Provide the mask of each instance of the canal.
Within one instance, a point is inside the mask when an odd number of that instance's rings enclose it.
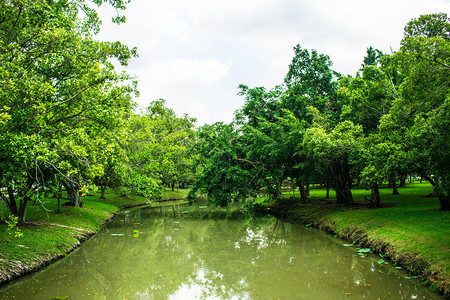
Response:
[[[174,210],[180,214],[174,219],[172,207],[160,208],[137,208],[123,211],[94,237],[64,259],[38,272],[18,280],[0,289],[0,299],[251,299],[443,299],[438,295],[430,291],[404,270],[387,263],[383,257],[370,253],[370,249],[361,249],[322,231],[300,225],[284,223],[273,218],[265,218],[257,221],[196,219],[183,217],[183,206]]]

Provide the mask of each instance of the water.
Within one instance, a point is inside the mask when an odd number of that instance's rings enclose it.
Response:
[[[93,238],[67,257],[37,273],[33,274],[0,289],[0,299],[82,299],[443,299],[438,295],[433,293],[404,271],[382,262],[380,257],[373,254],[365,255],[355,247],[343,246],[345,242],[320,231],[300,225],[283,224],[271,218],[251,223],[239,220],[193,220],[172,217],[172,208],[165,208],[164,218],[159,208],[129,210],[120,214]]]

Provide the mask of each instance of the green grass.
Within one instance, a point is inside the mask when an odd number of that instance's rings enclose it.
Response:
[[[355,201],[361,205],[350,209],[335,205],[334,192],[330,193],[331,199],[325,200],[325,189],[312,189],[308,203],[293,206],[286,214],[293,220],[308,223],[312,223],[319,227],[332,231],[340,236],[371,247],[388,256],[396,262],[406,265],[412,272],[421,274],[424,280],[442,292],[450,295],[450,212],[439,211],[439,203],[436,197],[425,197],[432,192],[432,187],[427,183],[413,183],[399,189],[400,195],[392,195],[392,189],[384,188],[380,189],[383,209],[371,209],[364,206],[364,196],[370,197],[370,191],[365,189],[353,189],[352,191]],[[284,195],[292,197],[292,193]],[[299,197],[298,193],[294,196]]]
[[[188,189],[179,189],[177,193],[176,189],[175,191],[166,188],[164,192],[164,194],[161,200],[161,201],[174,200],[178,200],[187,198],[189,191]]]

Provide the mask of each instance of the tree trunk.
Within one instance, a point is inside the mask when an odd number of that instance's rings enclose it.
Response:
[[[440,206],[440,210],[443,211],[450,211],[450,198],[447,194],[447,196],[443,195],[440,195],[439,198]]]
[[[80,207],[83,207],[82,197],[82,193],[83,192],[79,191],[78,196],[78,205],[76,206]]]
[[[306,185],[306,194],[309,198],[310,194],[310,185],[308,182]]]
[[[372,200],[376,207],[379,208],[381,207],[381,203],[380,199],[379,188],[377,183],[373,183],[371,186],[371,190]]]
[[[432,178],[429,176],[425,175],[420,177],[423,178],[429,182],[433,187],[433,191],[432,194],[437,194],[439,200],[440,206],[440,210],[443,211],[449,211],[450,209],[450,194],[448,190],[446,191],[447,195],[441,191],[440,192],[436,192],[437,188],[439,184],[439,181]]]
[[[11,215],[18,216],[18,209],[14,193],[14,190],[10,187],[7,188],[8,192],[8,199],[5,198],[4,200],[8,208]]]
[[[338,204],[342,204],[345,206],[349,206],[353,204],[355,204],[354,203],[351,191],[352,190],[345,186],[341,187],[343,188],[336,188],[336,194],[337,202]]]
[[[332,174],[335,174],[335,184],[334,188],[336,191],[336,199],[338,204],[342,204],[346,206],[354,205],[353,197],[351,192],[352,182],[349,171],[347,158],[345,158],[341,160],[336,160],[333,164],[332,170]]]
[[[70,206],[81,207],[81,201],[80,196],[81,192],[79,190],[80,188],[78,184],[71,182],[65,182],[64,185],[68,194],[68,198]]]
[[[173,181],[171,185],[172,190],[174,193],[175,189],[175,181]]]
[[[106,189],[106,185],[102,183],[101,186],[101,194],[100,198],[102,199],[106,199],[105,197]]]
[[[61,205],[62,191],[61,186],[62,185],[58,184],[58,190],[56,194],[57,198],[57,213],[61,213]]]
[[[326,199],[330,198],[329,194],[330,186],[330,185],[328,181],[326,184]]]
[[[30,198],[28,197],[21,197],[20,202],[19,213],[18,218],[19,216],[18,223],[19,224],[25,224],[26,220],[26,215],[27,203]]]
[[[304,183],[300,181],[297,181],[297,184],[299,188],[300,195],[301,201],[306,201],[308,197],[305,189]]]
[[[392,181],[393,195],[400,195],[397,188],[395,176],[394,179]]]

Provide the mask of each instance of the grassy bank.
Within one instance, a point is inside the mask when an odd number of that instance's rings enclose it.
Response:
[[[0,224],[0,284],[41,268],[53,261],[62,258],[81,244],[85,240],[97,232],[108,219],[112,218],[121,208],[149,204],[146,199],[140,196],[126,197],[121,197],[108,190],[105,199],[100,199],[100,195],[96,193],[92,195],[83,197],[83,208],[79,208],[62,206],[62,213],[54,213],[57,208],[57,199],[44,199],[36,205],[30,204],[27,209],[27,218],[28,224],[19,228],[22,234],[21,238],[8,235],[6,224]],[[179,194],[167,190],[161,200],[178,199],[186,198],[187,190],[180,190]],[[5,216],[7,210],[3,207],[1,213]]]
[[[384,188],[380,190],[382,196],[383,208],[379,209],[370,209],[365,207],[364,196],[370,196],[370,191],[363,189],[352,190],[355,200],[360,205],[350,208],[334,205],[334,199],[325,199],[325,189],[312,189],[310,200],[306,203],[300,203],[296,200],[287,197],[283,200],[276,203],[271,207],[274,213],[295,222],[300,222],[313,225],[332,232],[356,244],[370,248],[396,263],[410,270],[413,274],[418,275],[434,290],[438,291],[450,298],[450,213],[439,211],[439,204],[437,198],[425,196],[430,194],[432,189],[429,184],[413,183],[399,189],[400,195],[392,195],[392,189]],[[292,198],[292,192],[285,195]]]

